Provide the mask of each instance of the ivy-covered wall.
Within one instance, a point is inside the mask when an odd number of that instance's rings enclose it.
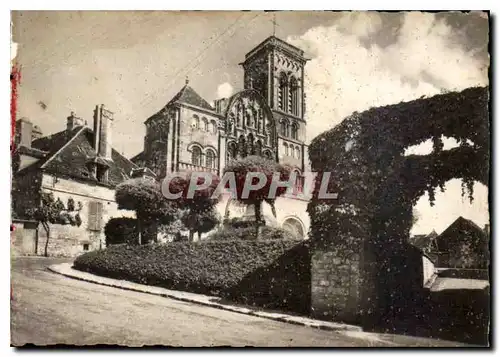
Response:
[[[432,203],[436,188],[443,189],[446,182],[456,177],[463,180],[464,194],[468,191],[471,200],[474,180],[488,185],[489,169],[489,87],[483,87],[439,95],[384,107],[370,109],[362,113],[355,113],[333,129],[320,135],[313,140],[308,150],[313,172],[331,172],[328,192],[338,192],[338,199],[329,201],[319,199],[316,194],[307,206],[311,218],[312,260],[312,307],[317,315],[340,314],[350,320],[359,320],[369,316],[381,319],[392,304],[385,296],[382,303],[380,296],[387,293],[388,286],[395,286],[395,279],[404,279],[404,274],[393,274],[395,269],[402,272],[395,258],[409,254],[406,243],[412,224],[412,208],[424,193],[428,192]],[[340,266],[334,263],[346,264],[348,256],[359,257],[359,261],[351,259],[351,268],[358,266],[360,273],[358,278],[351,281],[349,289],[344,288]],[[422,143],[430,138],[434,144],[433,152],[428,155],[404,155],[406,148]],[[455,138],[460,146],[449,150],[443,150],[442,136]],[[359,296],[356,307],[342,303],[340,296]]]

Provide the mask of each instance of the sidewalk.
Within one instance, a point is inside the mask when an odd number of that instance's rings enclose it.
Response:
[[[219,297],[210,296],[162,288],[135,283],[123,280],[119,280],[103,277],[88,273],[79,271],[72,268],[72,263],[63,263],[50,266],[48,269],[53,272],[72,278],[98,284],[117,288],[161,296],[183,301],[211,307],[243,314],[251,315],[278,321],[315,328],[332,331],[343,331],[362,332],[361,327],[346,324],[323,321],[309,318],[278,313],[266,312],[248,308],[218,303]]]

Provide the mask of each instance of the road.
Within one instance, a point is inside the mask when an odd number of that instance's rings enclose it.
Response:
[[[151,295],[98,285],[64,277],[48,271],[46,266],[69,260],[41,258],[13,258],[12,262],[11,339],[12,346],[21,346],[28,343],[38,345],[64,344],[79,345],[111,344],[133,346],[157,345],[193,347],[202,346],[229,346],[284,347],[288,346],[305,347],[356,347],[404,345],[409,346],[433,346],[437,341],[409,337],[358,333],[349,334],[332,331],[325,331],[212,308]],[[441,345],[452,346],[457,344],[438,341]]]

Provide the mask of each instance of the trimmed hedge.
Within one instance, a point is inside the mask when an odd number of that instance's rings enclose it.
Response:
[[[93,251],[80,256],[74,261],[74,268],[103,276],[172,289],[219,296],[252,303],[251,297],[258,296],[260,300],[255,302],[262,305],[275,306],[284,300],[303,301],[307,302],[310,295],[310,281],[308,274],[310,267],[310,259],[300,260],[300,268],[292,253],[298,246],[308,257],[307,243],[288,240],[256,241],[248,240],[238,240],[234,241],[207,241],[195,243],[178,242],[165,245],[134,246],[128,245],[116,245],[100,251]],[[256,278],[264,283],[256,284]],[[292,273],[283,275],[283,270]],[[309,281],[300,281],[301,277]],[[283,287],[276,290],[276,286]],[[270,277],[265,279],[266,274]]]
[[[137,221],[135,218],[123,217],[117,218],[112,218],[106,223],[105,228],[106,246],[126,243],[133,244],[137,244],[138,240],[137,227]]]
[[[233,226],[224,227],[217,231],[211,234],[208,238],[210,240],[224,241],[233,240],[256,240],[255,232],[255,226],[245,226],[231,227]],[[261,234],[259,240],[265,241],[270,240],[297,240],[297,238],[287,231],[281,228],[265,226],[261,228]]]

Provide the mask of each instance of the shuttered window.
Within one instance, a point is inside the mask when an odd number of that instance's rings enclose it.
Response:
[[[89,210],[88,229],[92,231],[101,231],[102,229],[102,220],[103,206],[102,202],[92,201],[93,202],[89,202]]]

